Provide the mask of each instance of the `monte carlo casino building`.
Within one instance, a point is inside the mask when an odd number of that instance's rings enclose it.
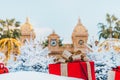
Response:
[[[62,44],[62,46],[60,46],[59,41],[60,41],[60,37],[59,35],[54,32],[56,31],[54,31],[49,35],[48,35],[47,39],[48,37],[47,42],[48,40],[47,44],[48,43],[46,47],[49,47],[47,48],[51,51],[49,55],[61,55],[61,53],[65,50],[67,50],[71,52],[75,52],[79,50],[84,53],[89,50],[90,52],[90,49],[86,46],[88,38],[88,32],[84,25],[81,23],[80,19],[78,19],[78,21],[74,28],[74,29],[71,36],[72,42],[72,44],[68,44],[66,43],[67,44]],[[33,40],[35,37],[35,33],[33,27],[30,22],[28,17],[27,19],[26,17],[26,22],[22,25],[21,26],[21,33],[22,35],[20,40],[23,45],[26,40],[30,41],[31,37]]]
[[[84,53],[86,53],[86,51],[90,51],[90,49],[86,46],[88,38],[88,32],[84,25],[81,23],[80,19],[78,19],[78,21],[74,28],[74,29],[71,36],[72,42],[72,44],[64,44],[61,46],[59,45],[60,37],[59,35],[55,33],[55,31],[52,32],[48,37],[48,45],[47,46],[51,52],[50,55],[61,55],[61,53],[65,50],[67,50],[71,52],[75,52],[79,50]]]

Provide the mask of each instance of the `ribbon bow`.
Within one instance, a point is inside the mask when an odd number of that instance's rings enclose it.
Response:
[[[76,61],[89,61],[89,59],[85,54],[80,51],[78,51],[73,54],[66,50],[62,53],[62,55],[55,58],[54,62],[57,63],[62,63]]]

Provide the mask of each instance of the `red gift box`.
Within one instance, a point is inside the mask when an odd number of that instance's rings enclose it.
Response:
[[[52,74],[64,76],[73,77],[77,78],[81,78],[85,80],[96,80],[95,77],[95,75],[94,62],[69,62],[67,63],[61,63],[53,64],[49,64],[49,73]]]
[[[0,74],[7,73],[9,72],[7,67],[5,67],[3,63],[0,63]]]
[[[120,80],[120,71],[115,71],[115,79],[113,80]]]
[[[118,67],[116,68],[120,70],[120,66],[116,66]]]
[[[108,72],[108,80],[120,80],[120,67],[118,68],[119,67],[113,69],[113,70]]]
[[[0,69],[4,68],[4,64],[2,63],[0,63]]]

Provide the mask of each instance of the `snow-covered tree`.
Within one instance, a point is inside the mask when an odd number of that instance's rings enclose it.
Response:
[[[17,56],[17,60],[16,61],[12,60],[12,57],[10,61],[9,59],[8,66],[8,67],[10,71],[10,72],[23,71],[32,71],[43,72],[47,72],[48,70],[48,65],[51,61],[52,62],[53,59],[49,57],[48,56],[49,51],[48,48],[44,48],[43,50],[42,46],[38,43],[40,42],[34,43],[35,42],[30,42],[28,43],[27,41],[25,45],[21,47],[21,55],[19,56]],[[15,56],[14,54],[13,56]]]
[[[111,69],[118,67],[116,66],[120,66],[120,54],[117,52],[116,51],[113,46],[116,46],[114,44],[116,43],[111,43],[111,40],[110,43],[107,43],[111,46],[109,46],[109,50],[108,51],[104,49],[104,48],[103,46],[103,50],[99,52],[100,51],[94,50],[94,48],[93,46],[92,50],[93,48],[93,52],[87,54],[89,58],[95,62],[95,66],[96,76],[97,80],[107,80],[107,78],[108,74],[107,76],[108,71],[113,70]],[[99,48],[98,46],[97,48],[95,48],[96,50],[98,48],[99,49]]]

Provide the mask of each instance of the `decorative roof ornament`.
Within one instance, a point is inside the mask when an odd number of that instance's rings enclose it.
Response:
[[[88,36],[88,32],[86,28],[84,28],[86,27],[82,25],[80,18],[79,17],[78,22],[75,27],[72,34],[72,37],[79,36],[89,37]]]
[[[81,20],[82,19],[78,18],[78,24],[81,24]]]
[[[52,33],[55,34],[55,30],[53,30]]]
[[[47,37],[50,38],[48,37],[53,37],[54,36],[59,37],[59,35],[55,33],[55,30],[51,31],[53,32]]]
[[[26,23],[30,23],[30,21],[29,17],[26,17]]]
[[[21,34],[24,35],[30,35],[32,30],[33,33],[34,31],[33,30],[33,26],[31,25],[29,17],[26,17],[26,22],[22,25],[21,26]]]

